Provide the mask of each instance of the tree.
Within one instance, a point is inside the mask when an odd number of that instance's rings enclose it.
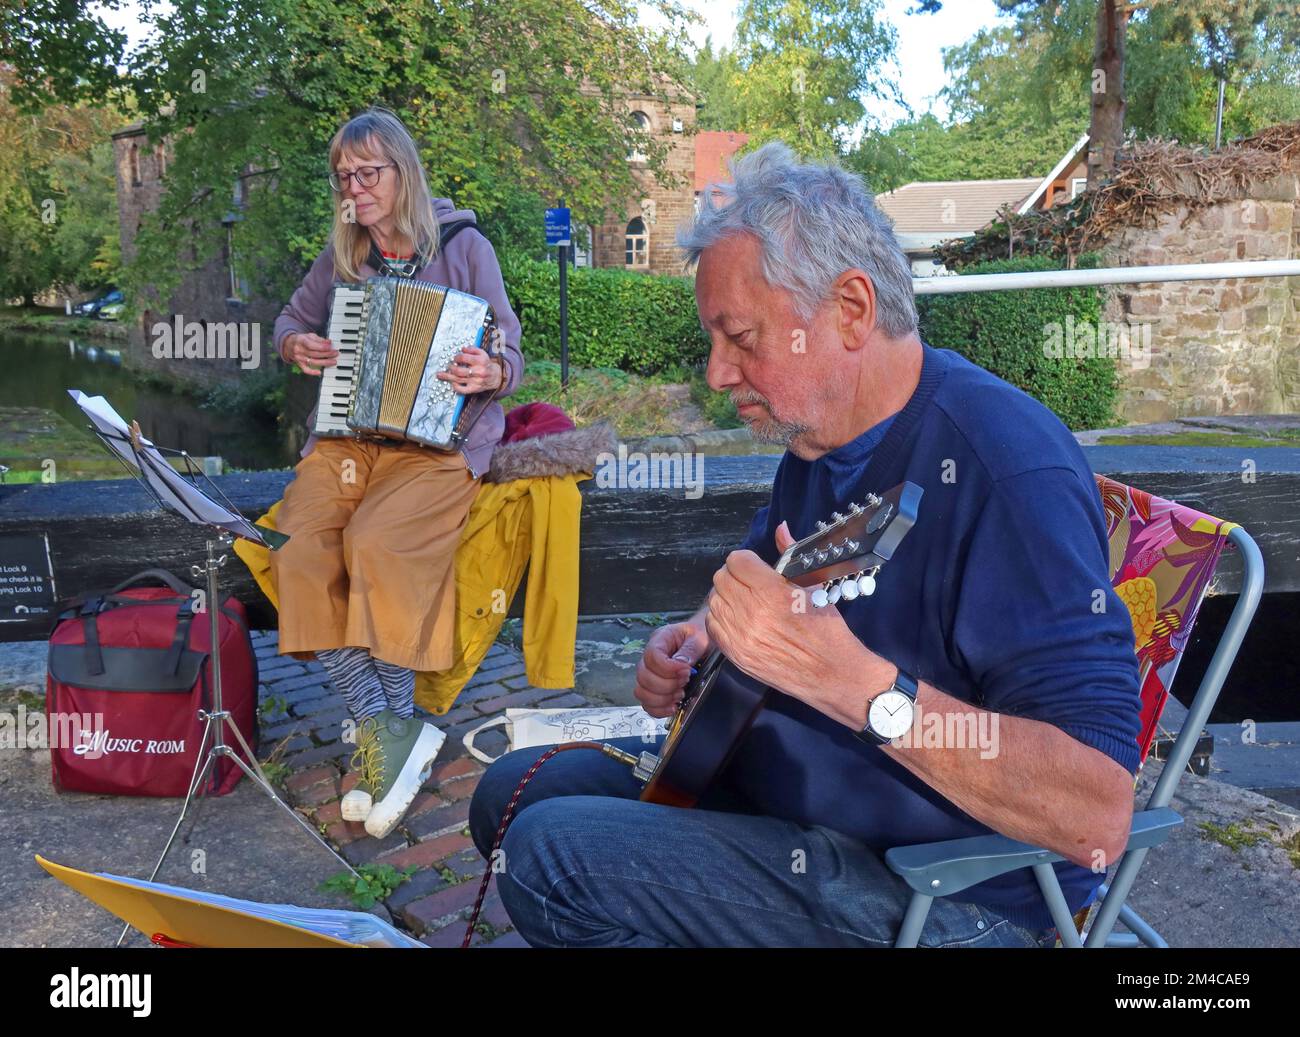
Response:
[[[786,141],[801,155],[820,157],[847,154],[854,136],[875,126],[866,103],[873,99],[901,100],[889,69],[895,60],[896,38],[893,28],[879,16],[879,0],[856,0],[846,3],[829,0],[748,0],[740,6],[735,49],[713,52],[710,37],[691,59],[688,78],[702,106],[698,119],[699,129],[737,131],[751,135],[750,149],[777,138]]]
[[[948,82],[941,92],[950,112],[950,122],[945,124],[930,112],[898,123],[883,134],[866,137],[849,161],[880,191],[913,181],[934,181],[1041,176],[1076,140],[1088,122],[1086,102],[1078,92],[1045,93],[1036,82],[1036,68],[1053,41],[1045,28],[1000,25],[979,30],[968,42],[943,52]]]
[[[874,127],[875,121],[864,102],[872,99],[902,102],[895,79],[888,74],[895,60],[897,42],[895,29],[880,17],[880,0],[745,0],[740,9],[735,44],[741,75],[735,80],[752,147],[773,139],[783,139],[801,155],[819,157],[847,154],[855,132]]]
[[[19,112],[12,104],[13,73],[0,65],[0,298],[17,297],[30,306],[38,293],[50,288],[63,289],[97,287],[106,284],[117,274],[114,259],[118,233],[114,175],[108,134],[121,118],[80,104],[52,104],[31,115]]]
[[[1125,79],[1135,72],[1140,77],[1144,108],[1136,123],[1149,132],[1159,125],[1175,125],[1194,111],[1205,111],[1204,86],[1208,79],[1259,80],[1271,87],[1264,110],[1285,113],[1292,110],[1279,83],[1294,82],[1294,42],[1300,18],[1293,6],[1276,0],[1158,0],[997,0],[1000,10],[1017,15],[1018,33],[1047,32],[1050,42],[1036,62],[1036,95],[1049,99],[1082,86],[1090,103],[1089,179],[1101,179],[1113,166],[1115,154],[1135,120],[1128,112],[1129,90]],[[940,11],[943,0],[919,0],[917,14]],[[1090,58],[1080,30],[1087,20],[1092,26]],[[1167,82],[1155,70],[1171,73]]]
[[[124,42],[104,39],[81,60],[48,38],[40,19],[29,15],[4,34],[0,58],[16,66],[22,103],[36,108],[54,98],[80,97],[93,84],[104,95],[131,100],[155,144],[168,139],[172,152],[164,198],[138,234],[132,286],[166,297],[188,267],[204,264],[223,244],[222,217],[236,213],[235,246],[241,273],[271,298],[287,295],[305,263],[323,248],[330,223],[331,199],[325,180],[328,139],[344,120],[373,103],[397,110],[418,141],[434,190],[504,226],[514,225],[519,197],[566,199],[580,221],[595,223],[640,190],[623,157],[634,149],[647,156],[647,170],[671,185],[665,159],[673,141],[650,138],[632,121],[628,94],[672,97],[685,76],[683,13],[673,0],[651,0],[669,27],[653,32],[640,26],[634,0],[516,0],[508,5],[459,0],[374,0],[360,7],[346,0],[200,0],[167,7],[145,2],[142,13],[152,31],[140,49],[127,53]],[[87,40],[95,23],[89,0],[64,0],[50,32]],[[110,90],[103,71],[117,63],[126,70]]]
[[[701,105],[697,117],[697,125],[700,130],[746,132],[747,121],[740,98],[739,82],[743,73],[735,53],[722,47],[714,56],[711,35],[692,59],[689,74],[691,87]]]

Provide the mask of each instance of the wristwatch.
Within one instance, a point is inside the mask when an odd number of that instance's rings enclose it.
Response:
[[[900,669],[891,686],[873,696],[869,702],[866,726],[856,736],[872,745],[886,744],[910,731],[914,720],[914,709],[918,687],[916,679]]]

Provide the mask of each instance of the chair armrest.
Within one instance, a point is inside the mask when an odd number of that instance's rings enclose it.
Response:
[[[928,896],[947,896],[1004,873],[1039,864],[1051,864],[1065,859],[1061,855],[996,834],[892,848],[885,853],[886,864],[915,891]],[[1167,807],[1135,813],[1126,850],[1152,846],[1163,842],[1184,821],[1173,809]]]

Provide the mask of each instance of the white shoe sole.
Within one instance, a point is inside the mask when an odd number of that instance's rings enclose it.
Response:
[[[413,801],[431,770],[432,765],[445,740],[445,733],[427,723],[422,725],[421,732],[413,749],[387,796],[374,803],[365,821],[366,830],[373,837],[382,838],[391,832]]]
[[[354,822],[362,822],[366,820],[373,806],[373,800],[370,794],[360,789],[353,789],[343,796],[340,805],[340,814],[345,821]]]

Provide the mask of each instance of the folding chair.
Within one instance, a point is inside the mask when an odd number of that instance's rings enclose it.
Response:
[[[1259,603],[1264,579],[1263,559],[1256,544],[1243,528],[1096,475],[1107,523],[1112,585],[1129,610],[1134,627],[1141,693],[1140,761],[1144,761],[1156,737],[1158,721],[1198,611],[1225,546],[1230,543],[1240,552],[1244,566],[1242,589],[1146,808],[1134,813],[1128,845],[1110,884],[1101,884],[1094,902],[1072,917],[1052,865],[1065,857],[997,834],[889,849],[885,862],[913,891],[895,946],[916,947],[934,896],[951,896],[985,880],[1020,868],[1031,867],[1057,930],[1060,945],[1067,947],[1132,946],[1168,947],[1166,941],[1124,902],[1149,849],[1164,842],[1183,819],[1169,805]],[[1098,908],[1084,940],[1084,924],[1092,906]],[[1111,934],[1117,920],[1130,932]]]

